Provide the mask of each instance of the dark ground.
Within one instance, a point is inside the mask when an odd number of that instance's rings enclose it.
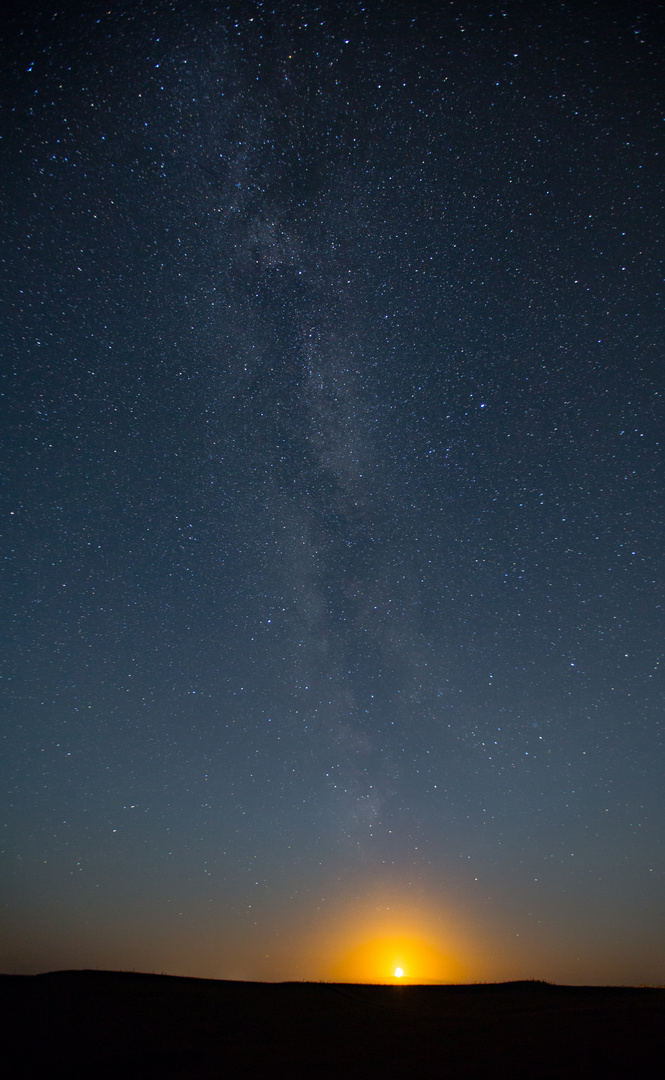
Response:
[[[115,1077],[243,1078],[248,1077],[321,1078],[464,1078],[645,1077],[661,1075],[665,1053],[665,988],[569,987],[533,982],[462,986],[377,986],[296,983],[261,984],[94,971],[73,971],[31,976],[0,976],[2,995],[2,1057],[4,1077]]]

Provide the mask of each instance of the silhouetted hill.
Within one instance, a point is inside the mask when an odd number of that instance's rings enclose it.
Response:
[[[501,1078],[539,1080],[574,1077],[631,1078],[658,1074],[665,1059],[665,990],[656,988],[568,987],[537,982],[452,986],[380,986],[304,983],[264,984],[97,971],[71,971],[32,976],[0,976],[3,1075],[8,1078],[56,1077],[117,1078],[273,1078],[319,1080],[395,1080],[399,1078]]]

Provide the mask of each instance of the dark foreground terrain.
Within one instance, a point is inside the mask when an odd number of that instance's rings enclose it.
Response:
[[[558,986],[535,982],[464,986],[374,986],[300,983],[260,984],[108,972],[74,971],[31,976],[0,976],[2,1030],[0,1057],[4,1077],[169,1078],[336,1078],[495,1078],[644,1077],[662,1075],[665,1064],[665,989]]]

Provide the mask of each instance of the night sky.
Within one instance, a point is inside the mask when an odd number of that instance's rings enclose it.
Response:
[[[5,21],[2,66],[2,739],[0,743],[2,970],[101,967],[244,979],[390,979],[398,964],[409,980],[475,981],[533,977],[573,983],[665,983],[663,320],[664,9],[657,3],[348,3],[65,2],[18,5]]]

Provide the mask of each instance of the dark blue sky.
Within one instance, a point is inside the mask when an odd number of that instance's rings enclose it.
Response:
[[[419,976],[476,980],[535,976],[570,982],[663,982],[663,261],[663,14],[662,5],[556,4],[186,4],[158,3],[24,5],[5,23],[2,108],[4,706],[0,771],[5,971],[81,966],[120,967],[239,978],[328,978],[343,970],[344,956],[377,938],[416,937],[444,958]]]

